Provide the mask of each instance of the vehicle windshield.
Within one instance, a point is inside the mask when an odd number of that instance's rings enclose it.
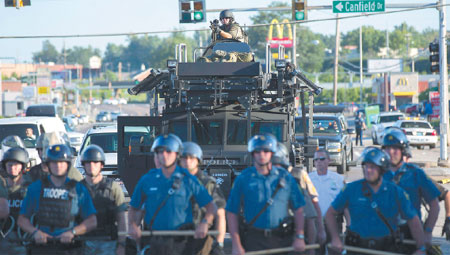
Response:
[[[105,153],[115,153],[117,152],[118,142],[118,138],[117,133],[98,133],[94,134],[90,134],[86,139],[80,151],[82,151],[88,146],[92,144],[98,145],[99,146],[103,149]]]
[[[247,121],[245,120],[228,120],[227,137],[227,145],[246,145],[248,140],[246,129]],[[278,141],[283,141],[283,122],[251,122],[251,131],[252,135],[260,134],[269,133],[275,136]]]
[[[341,133],[341,128],[340,126],[335,119],[313,119],[313,134],[336,134]],[[295,121],[295,133],[302,133],[304,132],[302,123],[301,118],[297,118]],[[309,123],[307,120],[306,125],[307,123],[307,130],[309,127]]]
[[[155,127],[151,126],[125,126],[124,129],[124,142],[123,147],[128,147],[130,142],[130,138],[134,136],[144,137],[143,138],[143,145],[150,146],[151,146],[156,137],[160,130]]]
[[[388,116],[380,116],[380,123],[392,122],[396,122],[396,121],[401,119],[404,116],[400,115],[390,115]]]
[[[199,122],[195,121],[192,122],[192,141],[197,143],[200,145],[219,145],[223,144],[222,140],[223,134],[223,122],[218,120],[200,120]],[[181,140],[186,141],[187,139],[187,125],[186,121],[176,121],[169,124],[169,133],[173,133],[180,137]]]
[[[402,122],[401,127],[404,128],[422,128],[429,129],[431,128],[429,124],[425,122]]]
[[[22,140],[26,148],[35,148],[36,140],[39,135],[38,128],[36,124],[11,124],[9,125],[0,125],[0,141],[1,141],[8,136],[12,135],[16,135],[20,137]]]

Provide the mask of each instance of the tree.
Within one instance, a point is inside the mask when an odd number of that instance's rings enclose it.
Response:
[[[104,56],[103,61],[104,62],[113,64],[112,65],[113,70],[117,70],[118,64],[118,63],[122,61],[122,65],[126,63],[123,63],[124,59],[124,51],[127,49],[122,45],[117,45],[112,43],[108,43]]]
[[[370,56],[376,56],[380,48],[384,46],[386,39],[385,32],[378,30],[371,26],[362,26],[362,40],[364,56],[366,53]],[[343,36],[342,45],[356,45],[359,52],[359,37],[360,35],[359,28],[349,32]]]
[[[129,43],[124,51],[121,59],[125,62],[130,63],[133,70],[140,70],[142,63],[146,66],[154,66],[154,63],[158,61],[155,57],[157,47],[161,44],[162,39],[157,36],[150,36],[146,35],[141,37],[136,36],[132,36],[128,38]]]
[[[322,68],[324,60],[325,54],[325,46],[320,40],[320,36],[314,33],[307,27],[301,27],[300,31],[296,33],[297,35],[297,54],[300,56],[297,58],[297,62],[300,68],[310,73],[315,72],[319,72]]]
[[[99,49],[95,49],[91,47],[93,46],[88,46],[87,48],[76,46],[71,49],[66,50],[67,57],[66,58],[66,63],[69,64],[80,64],[84,66],[89,66],[89,59],[93,56],[101,56],[101,53]]]
[[[34,63],[45,62],[49,62],[58,63],[59,58],[60,60],[60,55],[56,49],[55,46],[50,43],[51,42],[47,40],[43,42],[41,51],[33,53],[33,57],[32,58]]]

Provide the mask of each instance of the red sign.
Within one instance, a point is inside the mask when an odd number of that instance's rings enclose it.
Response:
[[[270,41],[268,38],[266,39],[270,45],[271,48],[278,48],[280,44],[286,48],[292,48],[293,44],[293,40],[288,37],[283,37],[285,38],[272,38]]]
[[[433,114],[429,116],[433,119],[436,118],[438,119],[440,115],[440,96],[439,92],[435,91],[430,91],[429,94],[429,99],[432,105],[433,110]]]

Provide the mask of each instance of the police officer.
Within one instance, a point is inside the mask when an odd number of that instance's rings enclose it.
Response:
[[[55,132],[50,133],[44,133],[40,135],[36,141],[36,149],[41,160],[41,163],[32,167],[27,173],[30,177],[33,182],[40,179],[47,177],[49,175],[49,171],[48,166],[45,162],[45,152],[48,146],[54,145],[59,143],[62,138]],[[84,178],[77,168],[73,167],[72,163],[68,174],[68,178],[78,181],[80,181]]]
[[[9,207],[7,197],[8,199],[8,192],[6,184],[6,180],[2,177],[0,175],[0,220],[8,217],[9,213]]]
[[[26,193],[28,186],[32,181],[24,175],[29,159],[27,151],[24,148],[14,147],[4,153],[3,158],[1,163],[3,168],[6,172],[5,187],[8,193],[8,201],[10,213],[10,222],[3,225],[2,233],[8,233],[0,243],[0,253],[5,254],[10,252],[19,253],[25,253],[25,248],[19,244],[18,239],[16,222],[18,218],[21,205]]]
[[[226,207],[229,231],[232,239],[233,254],[243,254],[247,251],[261,250],[288,246],[292,245],[295,251],[305,251],[305,246],[303,225],[304,217],[303,213],[304,199],[294,178],[284,169],[272,165],[271,158],[277,149],[277,141],[275,137],[269,134],[255,136],[248,141],[248,150],[253,158],[253,166],[246,169],[235,179]],[[292,224],[281,224],[293,218],[289,215],[289,204],[294,212],[294,219]],[[239,222],[239,215],[243,209],[243,222]],[[282,228],[282,225],[288,225],[291,229]],[[295,221],[295,231],[292,228]]]
[[[390,158],[384,151],[374,147],[367,147],[361,155],[364,179],[349,183],[338,195],[329,208],[326,214],[326,222],[332,238],[332,250],[340,252],[344,249],[338,233],[337,223],[335,216],[338,212],[348,208],[351,219],[351,224],[347,229],[345,242],[347,245],[376,250],[391,251],[398,252],[396,245],[396,232],[398,228],[398,217],[400,216],[407,220],[409,227],[416,242],[417,249],[413,254],[425,254],[424,235],[421,223],[415,210],[405,191],[403,189],[391,182],[383,179],[383,175],[388,169]]]
[[[296,180],[300,186],[302,194],[305,200],[305,205],[304,212],[306,227],[305,225],[306,240],[308,244],[316,243],[317,238],[322,245],[326,240],[326,234],[321,211],[318,202],[319,200],[317,191],[309,177],[307,172],[299,168],[294,168],[290,165],[288,148],[282,143],[278,142],[277,146],[277,150],[272,157],[272,164],[278,167],[282,167],[290,172]],[[310,250],[309,254],[315,254],[315,250]]]
[[[159,169],[152,169],[140,179],[132,195],[128,217],[129,227],[128,229],[130,236],[138,242],[141,238],[141,231],[136,220],[136,215],[142,213],[141,211],[145,209],[145,216],[144,218],[145,228],[151,230],[172,230],[183,229],[193,227],[192,210],[191,199],[195,199],[195,202],[201,207],[206,207],[205,217],[200,222],[195,231],[195,238],[205,238],[209,227],[212,223],[216,212],[216,208],[211,197],[206,190],[198,181],[196,177],[191,175],[186,169],[177,166],[177,158],[182,152],[182,144],[180,139],[176,136],[172,134],[167,135],[161,135],[156,138],[151,149],[161,166]],[[180,254],[184,251],[188,238],[158,237],[151,237],[150,240],[142,240],[144,245],[150,244],[150,250],[151,254]]]
[[[123,192],[121,188],[112,178],[108,178],[102,175],[101,171],[105,163],[105,157],[103,149],[96,145],[89,145],[83,152],[81,156],[81,162],[85,170],[86,177],[82,182],[88,189],[91,195],[95,207],[97,211],[97,228],[86,235],[89,237],[106,237],[113,241],[118,238],[118,242],[112,241],[86,241],[86,254],[111,254],[115,250],[117,254],[124,254],[125,250],[125,236],[118,237],[118,231],[122,232],[126,231],[125,212],[127,208]]]
[[[235,22],[233,13],[229,10],[223,10],[220,14],[220,20],[222,24],[221,26],[215,25],[214,24],[210,27],[213,29],[213,38],[215,32],[218,36],[217,38],[218,40],[229,39],[233,39],[237,40],[241,42],[247,42],[246,34],[245,33],[238,23]]]
[[[82,253],[82,242],[73,240],[76,236],[83,235],[96,227],[96,212],[89,192],[84,185],[67,177],[68,170],[71,166],[72,156],[70,148],[62,143],[48,148],[46,154],[46,163],[49,169],[50,175],[33,183],[28,187],[28,191],[21,208],[18,223],[21,229],[30,234],[34,242],[27,247],[30,254],[52,254],[58,252],[65,251],[65,254],[78,254]],[[81,224],[76,221],[78,218],[82,220]],[[37,224],[38,228],[34,226],[33,223]],[[33,218],[34,222],[30,220]]]
[[[406,136],[401,129],[395,128],[389,128],[384,135],[382,148],[389,154],[391,166],[389,171],[384,174],[384,178],[394,182],[406,191],[414,207],[417,211],[420,220],[421,218],[421,204],[423,200],[428,204],[430,209],[428,215],[428,216],[423,225],[423,229],[425,230],[425,241],[427,245],[431,244],[432,232],[438,217],[439,211],[439,205],[438,198],[440,194],[439,190],[419,167],[413,164],[403,162],[403,157],[409,144]],[[405,234],[405,238],[410,238],[409,229],[405,226],[400,227]]]
[[[193,175],[197,177],[200,182],[208,191],[217,207],[217,219],[216,226],[219,233],[216,239],[217,242],[213,243],[213,237],[207,237],[206,240],[199,240],[198,247],[194,247],[194,251],[200,250],[197,254],[210,254],[210,251],[213,250],[220,254],[222,249],[226,231],[225,209],[226,202],[223,194],[217,184],[215,179],[199,169],[199,166],[202,161],[203,153],[199,145],[193,142],[183,142],[183,151],[180,162],[181,167],[185,168]],[[194,222],[197,226],[204,217],[204,210],[200,210],[199,205],[194,205],[193,216]]]

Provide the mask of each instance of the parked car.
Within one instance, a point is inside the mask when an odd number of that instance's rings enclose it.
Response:
[[[423,148],[423,146],[429,146],[431,150],[431,148],[435,148],[438,142],[438,138],[436,130],[434,130],[430,123],[424,120],[422,120],[415,118],[417,119],[410,119],[400,120],[395,123],[394,127],[397,127],[403,130],[404,134],[405,133],[410,144],[410,146],[415,146],[419,148]]]
[[[126,99],[122,98],[121,97],[118,101],[119,104],[127,104],[128,103]]]
[[[40,104],[36,105],[32,105],[28,106],[25,116],[29,117],[35,116],[58,117],[57,109],[56,105],[52,104]]]
[[[75,131],[65,123],[65,127],[69,140],[70,146],[75,148],[78,153],[80,150],[80,149],[84,135],[83,133],[77,132]]]
[[[103,111],[99,113],[96,117],[96,122],[107,122],[112,121],[112,117],[110,112],[107,112]]]
[[[383,139],[384,131],[387,127],[390,127],[394,125],[398,120],[402,119],[406,118],[405,117],[404,113],[398,112],[382,112],[374,116],[370,121],[372,125],[372,129],[371,133],[373,144],[381,144]]]

